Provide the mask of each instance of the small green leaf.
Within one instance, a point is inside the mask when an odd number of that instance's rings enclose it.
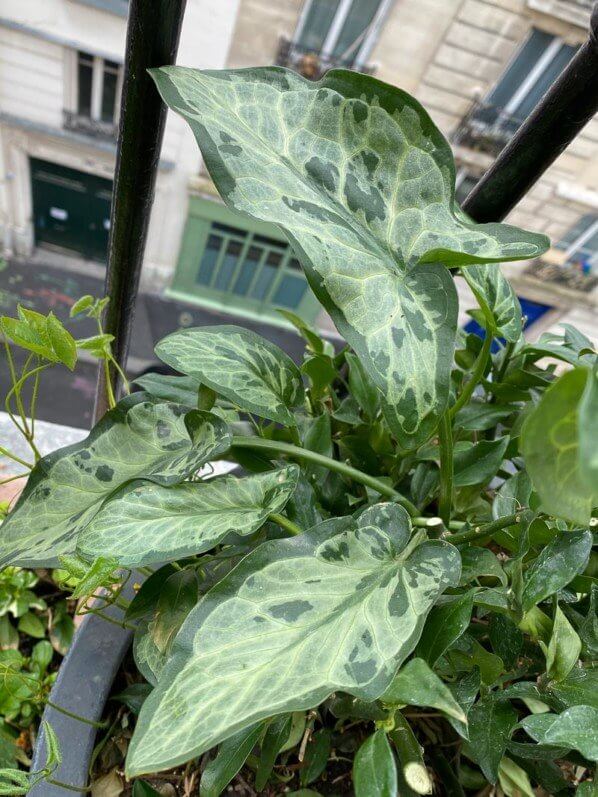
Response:
[[[486,441],[484,440],[465,449],[455,452],[454,461],[454,487],[460,487],[484,484],[493,478],[501,465],[509,442],[509,438],[503,437],[496,440]]]
[[[111,697],[111,699],[119,702],[125,705],[133,714],[137,716],[143,704],[151,692],[152,688],[151,684],[147,683],[134,683]]]
[[[71,306],[69,314],[71,318],[72,318],[86,310],[94,304],[94,297],[90,295],[85,295],[81,297]]]
[[[139,393],[126,397],[103,417],[85,440],[42,458],[33,469],[21,497],[0,528],[0,564],[15,563],[26,566],[54,566],[60,555],[71,553],[75,550],[78,535],[98,512],[104,500],[125,483],[140,477],[157,484],[172,485],[180,482],[211,458],[225,451],[231,444],[226,424],[215,415],[194,411],[176,404],[161,403],[145,394]]]
[[[111,349],[111,344],[114,340],[114,336],[109,334],[103,333],[88,338],[76,340],[76,344],[77,348],[90,352],[94,356],[100,359],[105,359],[110,355]]]
[[[489,695],[473,705],[469,713],[469,751],[472,757],[480,767],[488,781],[493,784],[497,782],[499,766],[506,749],[512,730],[517,722],[517,714],[508,702],[496,700],[493,696]]]
[[[470,547],[461,551],[462,565],[462,571],[460,585],[465,585],[482,577],[490,577],[498,579],[505,587],[508,582],[507,576],[503,569],[501,564],[495,554],[487,548]]]
[[[217,755],[207,765],[202,775],[200,784],[199,797],[219,797],[226,787],[239,771],[258,742],[264,728],[264,724],[260,722],[242,730],[232,736],[220,745]]]
[[[585,705],[576,705],[557,715],[553,714],[541,714],[531,715],[523,719],[520,724],[533,739],[541,744],[554,745],[566,745],[578,751],[586,758],[591,761],[598,761],[598,709]]]
[[[46,631],[45,625],[38,616],[31,612],[28,612],[21,616],[18,623],[18,630],[22,633],[35,638],[44,638]]]
[[[484,431],[495,427],[499,421],[506,419],[515,412],[519,411],[518,405],[508,404],[504,405],[496,404],[489,404],[482,401],[473,400],[461,409],[455,417],[454,424],[456,428],[460,428],[469,431]]]
[[[46,337],[42,337],[39,332],[24,321],[15,319],[8,317],[0,317],[0,329],[5,337],[11,340],[17,345],[53,363],[58,362],[58,359]]]
[[[288,740],[292,724],[292,714],[284,714],[274,718],[267,728],[262,742],[258,767],[256,772],[255,781],[255,788],[259,793],[265,788],[275,763],[277,757],[282,748]]]
[[[454,718],[466,724],[467,718],[461,707],[455,699],[449,689],[422,659],[416,658],[409,661],[398,673],[380,698],[383,703],[391,705],[412,705],[433,707]]]
[[[150,625],[150,630],[154,643],[162,654],[168,654],[172,642],[184,620],[196,604],[199,596],[199,586],[197,576],[194,570],[187,569],[173,573],[165,582],[161,590],[157,606],[156,617]]]
[[[296,425],[291,410],[300,405],[303,400],[303,385],[299,370],[291,358],[278,347],[255,333],[241,327],[223,325],[183,329],[168,336],[158,343],[155,350],[158,357],[177,370],[198,380],[243,409],[287,426]]]
[[[46,322],[47,335],[53,350],[60,362],[73,371],[77,361],[77,349],[75,341],[71,334],[67,331],[59,320],[51,313],[48,314]]]
[[[380,729],[367,738],[356,753],[353,766],[353,781],[356,797],[396,797],[398,788],[396,762],[385,732]]]
[[[42,719],[42,725],[46,746],[46,754],[45,769],[51,771],[55,770],[62,762],[63,758],[58,737],[56,733],[48,721]]]
[[[527,612],[534,606],[567,585],[577,574],[583,571],[588,561],[592,545],[592,534],[588,531],[563,531],[550,543],[545,547],[537,558],[532,563],[525,575],[525,582],[522,597],[523,610]]]
[[[376,416],[380,407],[380,395],[378,390],[369,377],[359,359],[350,351],[345,354],[345,359],[349,367],[349,386],[351,393],[355,398],[368,419],[373,420]]]
[[[492,516],[495,519],[513,514],[529,506],[532,488],[530,479],[526,471],[519,471],[501,485],[495,496],[492,506]]]
[[[172,655],[154,691],[142,709],[128,755],[128,769],[134,774],[168,767],[199,755],[242,727],[273,714],[313,707],[338,689],[370,701],[382,693],[418,639],[430,608],[445,588],[458,582],[460,563],[457,549],[442,540],[423,541],[421,532],[412,537],[408,515],[403,508],[393,503],[371,506],[357,518],[334,518],[292,539],[273,540],[259,546],[202,598],[179,632]],[[287,672],[284,678],[272,678],[272,672]]]
[[[492,327],[491,331],[494,336],[502,337],[511,342],[515,342],[520,338],[522,331],[522,313],[520,304],[514,291],[509,282],[503,275],[499,267],[490,265],[475,265],[462,270],[462,275],[476,297],[481,307],[485,312],[483,317],[492,319]]]
[[[581,652],[581,640],[557,604],[552,633],[546,654],[546,669],[548,677],[556,681],[563,681],[575,666]]]
[[[147,783],[143,781],[138,780],[134,783],[133,788],[132,797],[160,797],[160,793],[158,792],[152,787]]]
[[[302,769],[300,771],[300,782],[302,786],[306,786],[318,779],[326,767],[330,753],[332,733],[327,729],[321,729],[312,735],[312,737],[306,748]]]
[[[46,640],[42,640],[34,645],[31,654],[31,659],[30,664],[31,668],[41,674],[44,674],[47,670],[52,660],[54,652],[51,644]]]
[[[508,616],[501,614],[492,614],[490,620],[488,631],[490,641],[495,652],[503,661],[507,668],[511,668],[515,667],[523,646],[524,640],[522,632]]]
[[[527,772],[513,761],[505,756],[499,766],[498,775],[500,786],[507,797],[536,797],[536,793],[532,788]]]
[[[565,373],[545,392],[537,405],[527,417],[522,427],[521,448],[534,488],[540,497],[543,509],[554,516],[585,525],[589,522],[593,508],[598,505],[598,483],[596,479],[587,484],[582,472],[582,463],[579,446],[582,432],[578,417],[582,400],[593,405],[593,388],[584,396],[587,384],[591,379],[590,371],[585,368],[576,368]],[[588,434],[583,447],[583,473],[587,473],[587,479],[591,479],[592,466],[588,456],[595,457],[598,446],[593,421],[588,427],[587,412],[583,412],[584,432]]]
[[[265,523],[269,514],[281,512],[296,487],[299,470],[294,464],[281,469],[239,479],[233,476],[167,487],[142,481],[134,481],[119,491],[105,504],[78,538],[78,550],[84,557],[93,558],[101,552],[114,557],[122,566],[133,567],[169,561],[201,553],[212,548],[230,534],[251,535]]]
[[[416,656],[423,658],[432,667],[443,654],[467,629],[470,622],[473,606],[473,591],[470,591],[459,597],[450,599],[432,609],[424,627],[422,635],[416,650]]]

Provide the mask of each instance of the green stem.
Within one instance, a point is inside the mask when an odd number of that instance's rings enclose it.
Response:
[[[516,344],[512,342],[508,342],[505,348],[502,359],[501,364],[496,376],[496,381],[500,383],[503,379],[507,369],[508,365],[513,353]]]
[[[12,384],[12,388],[6,396],[5,403],[8,413],[12,416],[10,409],[10,398],[16,389],[19,382],[16,375],[16,371],[10,347],[7,340],[4,341]],[[18,412],[23,423],[23,429],[17,425],[25,437],[29,432],[26,417],[20,396],[20,393],[16,392],[15,397]],[[32,355],[30,355],[26,362],[25,369],[30,361]]]
[[[448,410],[451,420],[461,408],[467,404],[473,393],[477,385],[479,384],[483,377],[490,353],[493,338],[490,332],[486,331],[486,335],[484,339],[482,348],[476,361],[471,377],[463,389],[455,404]]]
[[[484,541],[489,538],[498,531],[520,522],[521,512],[505,516],[485,525],[476,527],[470,530],[451,534],[449,538],[450,542],[454,544],[462,544],[474,541]]]
[[[450,529],[450,518],[452,505],[453,483],[453,448],[452,425],[451,419],[449,413],[445,412],[441,419],[439,427],[440,471],[439,515],[442,519],[446,527]]]
[[[403,506],[411,516],[419,516],[419,510],[414,504],[389,485],[344,463],[314,452],[286,443],[254,437],[234,436],[231,443],[233,448],[247,448],[281,454],[285,454],[293,458],[307,461],[324,467],[354,480],[389,498]]]
[[[287,518],[281,514],[275,513],[271,513],[269,516],[269,520],[270,520],[277,524],[282,528],[290,533],[291,535],[296,536],[302,533],[302,529]]]
[[[83,717],[60,706],[48,699],[46,702],[48,706],[70,718],[99,729],[107,727],[107,722],[96,722]]]
[[[28,469],[31,470],[33,466],[1,446],[0,447],[0,454],[14,460]]]
[[[388,734],[396,748],[398,755],[404,779],[409,787],[418,794],[426,795],[432,793],[432,782],[424,762],[421,748],[408,722],[401,712],[397,711],[394,717],[395,727]]]
[[[434,520],[434,516],[430,517],[420,516],[418,517],[413,517],[411,520],[413,526],[418,527],[425,528],[429,527],[431,520]],[[450,521],[447,528],[451,531],[459,531],[467,524],[463,521],[458,521]]]
[[[75,787],[58,780],[49,777],[45,778],[45,782],[52,785],[55,785],[66,790],[75,792],[80,793],[87,793],[91,792],[91,786],[79,787],[80,786]]]

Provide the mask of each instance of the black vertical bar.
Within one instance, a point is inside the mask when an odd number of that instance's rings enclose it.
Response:
[[[505,217],[576,136],[598,110],[598,3],[594,3],[591,17],[589,37],[496,159],[492,165],[466,198],[463,208],[474,220],[481,223],[499,221]]]
[[[110,298],[105,317],[105,331],[114,336],[113,354],[120,367],[125,368],[144,252],[167,110],[147,72],[149,68],[175,63],[186,0],[130,0],[115,177],[112,202],[108,265],[105,292]],[[96,421],[108,409],[104,372],[100,369],[94,414]],[[111,380],[116,392],[119,382],[117,374],[112,369]]]

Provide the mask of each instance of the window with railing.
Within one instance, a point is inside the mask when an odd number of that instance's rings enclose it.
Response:
[[[566,233],[555,247],[565,252],[566,264],[577,267],[585,274],[598,270],[598,214],[586,214]]]
[[[566,44],[562,39],[539,29],[532,29],[530,34],[496,85],[484,100],[474,102],[468,113],[459,126],[454,137],[454,142],[495,155],[505,145],[576,52],[577,47]]]
[[[366,62],[390,0],[306,0],[293,41],[282,38],[277,57],[277,64],[293,67],[307,77],[317,79],[328,69],[334,67],[354,68],[363,71],[371,71]]]
[[[116,62],[79,50],[76,56],[76,65],[74,78],[75,88],[74,95],[75,99],[73,108],[65,110],[65,126],[76,131],[107,137],[115,137],[122,78],[122,66]]]

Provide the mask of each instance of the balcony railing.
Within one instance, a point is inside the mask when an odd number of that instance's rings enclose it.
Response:
[[[588,293],[594,290],[598,285],[598,273],[594,272],[584,273],[580,268],[573,265],[560,265],[552,263],[548,263],[541,260],[536,260],[529,264],[524,272],[525,276],[533,278],[545,283],[552,283],[579,292]]]
[[[494,156],[501,151],[524,121],[519,117],[508,112],[503,108],[487,104],[481,101],[475,100],[455,131],[452,137],[453,144],[462,146]]]
[[[118,130],[118,126],[114,123],[109,123],[91,118],[65,109],[63,112],[64,122],[64,128],[74,132],[80,133],[100,139],[112,141],[116,140]]]
[[[292,68],[307,78],[317,80],[330,69],[335,68],[355,69],[368,74],[373,74],[374,66],[357,63],[356,57],[345,59],[321,51],[317,52],[303,46],[284,37],[281,37],[276,57],[276,65]]]

